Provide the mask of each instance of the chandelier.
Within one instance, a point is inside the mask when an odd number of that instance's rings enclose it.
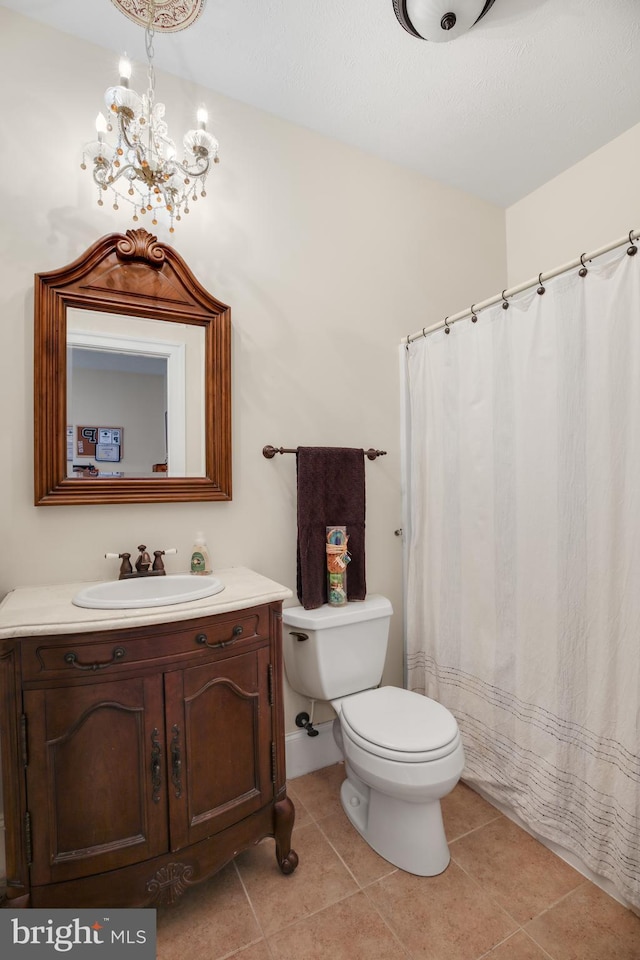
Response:
[[[92,165],[93,179],[98,189],[98,205],[103,206],[105,193],[112,192],[114,210],[119,210],[121,201],[133,205],[133,221],[148,214],[153,225],[157,225],[158,212],[163,210],[170,220],[169,230],[174,233],[174,223],[190,212],[190,202],[206,196],[205,184],[212,163],[218,163],[218,141],[206,130],[207,112],[202,106],[197,112],[198,129],[188,130],[183,139],[183,158],[178,160],[175,142],[170,138],[165,118],[165,105],[155,100],[155,75],[153,63],[154,18],[156,11],[156,0],[149,0],[149,14],[145,29],[148,89],[142,96],[129,87],[131,64],[125,55],[119,62],[120,84],[106,89],[105,96],[108,118],[100,112],[96,119],[97,140],[84,146],[81,168],[87,170],[88,160]]]

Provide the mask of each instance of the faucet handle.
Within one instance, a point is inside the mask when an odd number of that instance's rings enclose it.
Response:
[[[168,549],[154,551],[154,559],[152,569],[154,571],[165,573],[165,570],[162,558],[164,555],[177,554],[177,548],[166,548]]]
[[[105,559],[121,559],[122,561],[119,573],[119,579],[123,579],[127,575],[132,573],[133,571],[130,559],[131,553],[124,552],[119,554],[111,553],[105,553]]]

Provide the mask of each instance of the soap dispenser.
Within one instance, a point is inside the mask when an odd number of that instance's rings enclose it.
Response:
[[[211,574],[211,565],[209,555],[203,532],[198,532],[194,539],[194,544],[191,556],[190,573],[197,575]]]

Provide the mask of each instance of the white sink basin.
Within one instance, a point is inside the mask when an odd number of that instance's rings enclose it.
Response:
[[[203,575],[179,574],[126,579],[93,584],[79,591],[72,599],[73,605],[95,609],[126,609],[162,606],[201,599],[221,592],[224,588],[224,584],[214,576]]]

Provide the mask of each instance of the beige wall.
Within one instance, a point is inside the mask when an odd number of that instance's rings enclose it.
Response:
[[[3,195],[1,276],[3,296],[0,400],[5,422],[0,494],[1,512],[0,587],[115,577],[117,564],[103,560],[104,553],[134,549],[142,541],[152,549],[175,546],[180,552],[166,563],[171,573],[186,568],[195,531],[204,530],[215,568],[243,564],[295,589],[296,498],[294,457],[267,460],[261,454],[264,444],[374,446],[388,451],[388,456],[367,464],[367,568],[369,589],[389,596],[396,610],[385,681],[402,683],[401,541],[393,535],[401,521],[397,344],[401,337],[505,286],[504,211],[249,107],[160,74],[156,83],[171,127],[179,136],[192,121],[185,107],[206,101],[223,158],[208,183],[208,199],[199,201],[170,239],[204,286],[232,309],[234,498],[230,503],[86,507],[33,507],[32,427],[33,273],[59,268],[75,259],[101,235],[133,226],[125,213],[97,207],[90,171],[80,171],[81,145],[90,138],[105,88],[116,80],[116,56],[0,9],[1,133],[3,181],[11,186]],[[307,704],[288,692],[287,729],[295,729],[292,717]],[[144,70],[136,70],[133,85],[144,83]],[[161,241],[170,234],[158,228]]]
[[[508,275],[509,286],[513,286],[570,261],[640,228],[640,176],[638,172],[638,158],[640,154],[640,123],[507,209],[506,216]]]

